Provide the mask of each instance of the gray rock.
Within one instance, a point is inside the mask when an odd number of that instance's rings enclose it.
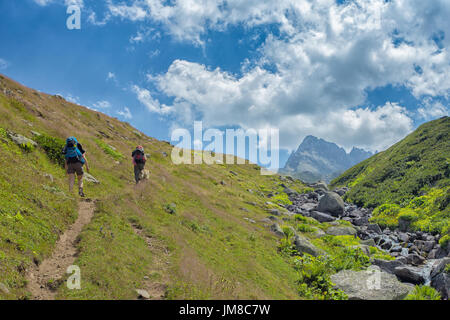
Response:
[[[312,203],[306,203],[302,205],[301,204],[300,209],[306,211],[310,211],[314,210],[317,206],[316,204]]]
[[[36,142],[21,135],[13,132],[8,131],[7,134],[10,139],[15,143],[20,146],[23,145],[31,145],[32,147],[36,147],[37,145],[37,143]]]
[[[334,216],[337,217],[343,215],[344,211],[345,204],[341,197],[337,194],[333,192],[326,192],[324,196],[319,200],[319,204],[317,208],[318,211],[323,212],[328,212]]]
[[[362,271],[344,270],[331,276],[331,281],[335,284],[337,288],[345,292],[350,300],[402,300],[412,291],[413,287],[402,283],[393,275],[380,270],[378,266],[373,266],[367,270]]]
[[[369,222],[369,218],[365,216],[359,218],[353,219],[353,224],[356,226],[360,226],[367,225]]]
[[[96,184],[97,184],[101,183],[94,177],[90,174],[85,172],[83,176],[83,180]]]
[[[318,182],[310,186],[313,188],[318,189],[319,189],[327,191],[329,190],[327,184],[324,182]]]
[[[424,251],[428,253],[432,250],[435,244],[435,242],[433,241],[426,241],[420,240],[416,240],[415,239],[414,244],[420,251]]]
[[[371,224],[367,226],[367,230],[373,231],[374,232],[381,235],[382,231],[378,224]]]
[[[404,264],[404,262],[402,260],[398,259],[389,261],[387,260],[378,259],[374,259],[373,264],[380,267],[381,269],[382,270],[389,273],[394,274],[395,268],[398,267],[405,265]]]
[[[334,227],[331,227],[326,230],[326,233],[330,235],[338,236],[347,235],[355,235],[357,234],[357,230],[355,228],[347,226],[338,226]]]
[[[293,195],[297,194],[297,192],[289,188],[285,188],[284,190],[284,194],[285,193],[288,195]]]
[[[432,279],[433,278],[435,277],[439,274],[442,273],[447,265],[450,264],[450,258],[447,257],[436,261],[430,275]]]
[[[268,210],[271,215],[277,216],[281,216],[281,214],[279,210],[277,209],[270,209]]]
[[[431,286],[440,292],[442,298],[445,299],[449,299],[450,297],[450,275],[446,273],[440,273],[439,275],[432,279]]]
[[[138,298],[141,299],[146,299],[146,300],[150,299],[150,294],[145,290],[139,289],[137,289],[135,290],[138,295]]]
[[[309,241],[307,239],[297,235],[295,238],[294,243],[298,252],[302,254],[305,253],[309,254],[315,257],[325,254],[322,250],[316,247]]]
[[[416,284],[423,284],[425,281],[425,277],[424,273],[422,269],[417,267],[404,265],[405,266],[399,266],[394,269],[394,273],[400,280],[411,283]]]
[[[375,241],[372,239],[369,239],[365,240],[361,240],[360,243],[364,245],[375,247],[376,245]]]
[[[325,222],[331,222],[336,220],[336,218],[328,214],[316,211],[311,211],[310,213],[311,217],[318,221],[322,223]]]
[[[423,264],[425,260],[426,259],[417,254],[413,253],[414,254],[408,254],[406,257],[408,264],[417,265],[415,266]]]
[[[271,226],[271,231],[277,235],[279,237],[284,237],[285,235],[285,234],[280,226],[276,223]]]

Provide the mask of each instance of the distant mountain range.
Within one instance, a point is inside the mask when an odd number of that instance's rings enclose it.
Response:
[[[303,181],[311,183],[321,180],[328,183],[342,173],[356,164],[372,156],[372,153],[355,147],[348,153],[336,144],[310,135],[305,138],[297,150],[291,154],[285,166],[281,171],[282,174],[286,174],[300,179]]]

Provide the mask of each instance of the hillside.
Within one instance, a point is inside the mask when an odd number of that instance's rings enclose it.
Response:
[[[5,77],[0,76],[0,282],[9,287],[8,294],[0,290],[2,298],[31,298],[26,281],[27,270],[49,257],[59,237],[77,218],[77,196],[68,193],[65,171],[58,163],[60,149],[66,136],[75,135],[86,149],[92,175],[101,183],[86,183],[85,190],[88,197],[95,200],[96,210],[92,220],[77,239],[77,254],[75,264],[81,267],[83,284],[82,290],[69,290],[62,285],[57,292],[57,298],[92,299],[131,299],[136,297],[135,288],[161,288],[166,299],[195,298],[299,299],[296,287],[296,272],[287,260],[277,253],[278,240],[264,225],[248,222],[267,217],[267,208],[279,206],[267,204],[264,194],[280,189],[278,176],[271,177],[261,176],[256,165],[208,165],[176,166],[170,160],[172,145],[146,136],[127,124],[105,115],[68,102],[58,96],[52,96],[29,89]],[[151,156],[147,166],[151,173],[147,182],[135,188],[130,153],[137,144],[142,144]],[[36,148],[30,145],[17,146],[8,137],[9,130],[40,142]],[[304,187],[300,182],[291,182],[290,187],[299,191]]]
[[[324,186],[308,187],[298,180],[277,175],[262,176],[258,165],[173,165],[170,156],[173,147],[168,143],[146,136],[128,124],[100,113],[68,102],[61,97],[37,92],[0,75],[0,299],[208,299],[404,299],[413,289],[412,283],[423,284],[430,280],[443,297],[449,297],[445,285],[448,277],[441,260],[447,254],[437,243],[440,238],[427,234],[412,234],[400,243],[395,233],[390,234],[393,248],[403,245],[411,248],[406,257],[399,257],[399,251],[386,249],[386,239],[379,241],[381,231],[368,231],[369,210],[343,202],[338,193],[324,191]],[[68,192],[67,179],[61,163],[61,152],[65,138],[74,134],[86,149],[92,175],[85,185],[86,201]],[[370,264],[396,263],[409,270],[417,252],[428,258],[434,255],[433,266],[421,265],[419,281],[409,278],[398,280],[395,275],[382,271],[387,286],[380,291],[355,291]],[[137,144],[143,145],[150,156],[147,166],[151,177],[138,186],[134,184],[130,154]],[[81,289],[70,290],[66,285],[66,268],[71,265],[79,266],[81,273]],[[427,250],[413,249],[412,243],[428,239]],[[352,283],[347,293],[349,275]]]
[[[300,179],[303,181],[310,183],[321,181],[329,182],[343,172],[356,164],[370,157],[372,153],[354,147],[349,154],[344,149],[333,143],[311,136],[307,136],[300,145],[296,151],[291,154],[285,166],[280,172]]]
[[[350,186],[350,191],[346,194],[345,199],[358,205],[371,208],[375,208],[373,221],[385,226],[393,227],[398,226],[399,219],[409,223],[412,230],[422,230],[447,235],[449,231],[450,217],[450,117],[443,118],[423,124],[414,132],[387,150],[379,153],[348,170],[332,182],[332,187],[343,186]]]

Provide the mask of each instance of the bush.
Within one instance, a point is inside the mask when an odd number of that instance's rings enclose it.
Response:
[[[450,240],[450,235],[447,234],[445,235],[439,240],[439,245],[440,243],[441,248],[447,249],[449,248]]]
[[[300,277],[298,281],[299,285],[299,294],[307,299],[320,300],[344,300],[348,298],[343,291],[334,288],[334,285],[329,278],[333,271],[332,261],[326,256],[313,257],[313,256],[306,254],[305,255],[296,259],[295,268],[298,270]]]
[[[406,300],[440,300],[441,298],[440,294],[433,288],[428,286],[416,286],[413,292],[408,295],[405,299]]]
[[[398,217],[399,221],[400,219],[402,220],[410,222],[414,222],[418,220],[419,218],[418,214],[411,209],[405,208],[406,209],[401,209],[399,214]]]
[[[107,154],[111,156],[113,159],[117,161],[122,159],[123,157],[123,155],[115,150],[113,147],[103,141],[99,139],[95,139],[95,141],[100,148]]]
[[[46,153],[50,160],[56,163],[61,166],[64,166],[65,160],[64,155],[61,153],[65,145],[65,141],[59,138],[49,136],[45,134],[41,134],[41,135],[36,137],[35,140],[41,147]]]

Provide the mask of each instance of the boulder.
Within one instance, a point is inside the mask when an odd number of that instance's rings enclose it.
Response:
[[[337,288],[345,292],[350,300],[403,300],[413,289],[413,287],[402,283],[393,275],[380,270],[378,266],[373,266],[367,270],[360,271],[346,270],[341,271],[331,276],[331,280]]]
[[[331,227],[326,230],[326,233],[330,235],[336,236],[349,235],[355,235],[357,234],[357,230],[355,228],[347,226],[334,226],[336,227]]]
[[[281,214],[279,210],[277,209],[269,209],[269,213],[272,215],[277,216],[281,216]]]
[[[138,295],[139,300],[140,299],[144,299],[146,300],[150,299],[150,294],[145,290],[139,289],[137,289],[135,290]]]
[[[26,145],[30,145],[30,146],[34,147],[38,146],[36,142],[21,135],[13,132],[8,131],[7,134],[10,139],[15,143],[20,146]]]
[[[423,284],[425,281],[425,276],[423,270],[423,269],[417,267],[405,265],[403,266],[399,266],[394,269],[394,274],[401,280],[405,282],[407,282],[419,285],[419,284]]]
[[[449,299],[450,297],[450,275],[447,273],[440,273],[439,275],[432,279],[431,284],[431,286],[440,292],[442,298],[445,299]]]
[[[358,218],[353,219],[353,224],[356,226],[360,226],[367,225],[369,222],[369,218],[367,216],[363,216]]]
[[[375,247],[376,245],[375,241],[372,239],[369,239],[365,240],[361,240],[360,243],[364,245]]]
[[[96,184],[97,184],[101,183],[94,177],[90,174],[85,172],[83,176],[83,180]]]
[[[391,260],[392,261],[379,259],[374,259],[373,264],[374,265],[378,266],[382,270],[391,274],[394,274],[395,268],[398,267],[402,266],[405,264],[404,263],[401,259]]]
[[[327,184],[324,182],[321,181],[311,185],[311,187],[315,189],[327,191],[329,190]]]
[[[435,277],[439,274],[442,273],[447,265],[450,264],[450,258],[448,257],[438,260],[436,260],[436,262],[433,267],[430,275],[432,279],[433,278]]]
[[[370,224],[366,227],[368,228],[366,229],[374,232],[381,235],[382,231],[378,224]]]
[[[406,257],[408,264],[417,265],[415,266],[423,264],[425,260],[426,259],[417,254],[413,253],[414,254],[408,254]]]
[[[298,252],[302,254],[305,253],[309,254],[315,257],[325,254],[322,250],[314,246],[310,241],[305,238],[298,235],[295,237],[294,244]]]
[[[318,211],[323,212],[328,212],[334,216],[337,217],[342,216],[344,212],[344,208],[345,206],[344,202],[340,196],[336,193],[332,192],[326,192],[324,196],[319,200],[319,204],[317,208]]]
[[[318,206],[314,203],[306,203],[302,205],[301,204],[300,209],[306,211],[311,211],[313,210]]]
[[[335,221],[336,219],[336,218],[328,214],[316,211],[311,211],[310,214],[311,217],[318,221],[322,223],[324,222],[328,222]]]
[[[271,226],[271,231],[277,235],[279,237],[284,237],[285,235],[285,234],[280,226],[276,223]]]

